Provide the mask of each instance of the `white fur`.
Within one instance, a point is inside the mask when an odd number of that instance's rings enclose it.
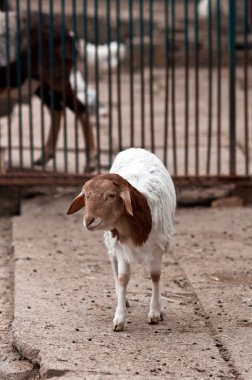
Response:
[[[86,43],[87,61],[88,64],[94,66],[96,61],[96,53],[98,58],[99,64],[99,69],[103,71],[108,70],[108,58],[110,53],[110,65],[111,69],[115,69],[118,65],[118,55],[122,61],[126,56],[126,48],[124,44],[118,44],[115,40],[109,44],[97,45],[97,46],[91,43],[87,43],[83,40],[79,40],[78,45],[78,49],[80,56],[84,57],[85,51],[85,45]]]
[[[211,5],[212,18],[215,18],[217,7],[218,5],[217,0],[211,0],[211,4],[210,4],[209,0],[200,0],[198,4],[198,10],[199,18],[203,20],[207,19],[209,16],[209,6]],[[220,3],[220,10],[223,15],[227,17],[229,13],[229,4],[228,0],[221,0]]]
[[[137,148],[130,148],[118,154],[111,168],[110,173],[115,173],[120,175],[138,190],[146,196],[152,215],[152,230],[147,241],[142,247],[137,247],[131,242],[122,244],[117,242],[117,238],[112,238],[111,232],[105,232],[104,236],[106,245],[110,256],[122,256],[124,260],[128,263],[136,261],[140,261],[151,262],[157,250],[165,251],[168,247],[170,238],[174,234],[173,221],[173,217],[175,212],[176,202],[176,196],[174,186],[171,177],[161,161],[153,154],[145,150]]]
[[[96,114],[97,98],[96,92],[90,83],[89,85],[88,83],[88,88],[80,71],[76,69],[76,71],[72,70],[70,74],[69,80],[72,88],[76,93],[78,98],[83,104],[87,104],[89,107],[89,109],[92,113]],[[98,108],[100,117],[101,116],[106,116],[107,114],[107,110],[104,104],[104,103],[99,100]],[[87,98],[86,100],[86,96],[87,94]]]

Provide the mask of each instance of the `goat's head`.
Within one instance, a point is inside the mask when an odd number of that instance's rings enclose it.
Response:
[[[80,194],[74,199],[68,210],[67,214],[72,214],[84,207],[84,218],[83,223],[86,228],[91,231],[97,230],[101,230],[105,231],[113,229],[120,218],[125,212],[129,215],[133,216],[130,192],[130,184],[120,176],[116,174],[107,174],[105,175],[99,175],[85,183]]]

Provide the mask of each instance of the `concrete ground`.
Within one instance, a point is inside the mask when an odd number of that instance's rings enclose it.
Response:
[[[165,320],[158,325],[147,325],[147,317],[151,286],[148,269],[139,265],[132,267],[132,276],[128,290],[130,304],[125,331],[118,333],[112,332],[112,320],[115,307],[115,297],[113,276],[101,233],[91,233],[83,230],[81,212],[67,218],[66,211],[75,192],[35,197],[24,202],[21,216],[13,218],[1,218],[0,273],[1,288],[0,323],[0,379],[68,379],[151,379],[157,377],[161,379],[223,379],[251,380],[252,376],[251,356],[252,350],[252,259],[251,255],[252,239],[252,208],[212,209],[178,209],[175,220],[176,232],[170,252],[165,255],[162,276],[162,293],[165,310]]]

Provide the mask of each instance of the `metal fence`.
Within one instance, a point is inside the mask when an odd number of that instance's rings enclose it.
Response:
[[[250,0],[136,0],[53,0],[0,0],[0,184],[73,184],[83,180],[83,176],[108,170],[116,153],[130,146],[143,147],[156,153],[163,161],[175,179],[193,180],[210,178],[252,178],[252,137],[250,108],[252,87],[252,44],[251,23],[252,5]]]

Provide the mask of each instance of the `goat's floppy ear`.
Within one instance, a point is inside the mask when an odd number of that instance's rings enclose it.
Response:
[[[133,216],[133,212],[132,207],[130,193],[129,189],[125,189],[120,192],[120,197],[123,199],[126,210],[127,211],[129,215]]]
[[[84,194],[81,192],[73,201],[70,206],[68,210],[67,215],[68,215],[72,214],[76,212],[85,206],[85,201]]]

